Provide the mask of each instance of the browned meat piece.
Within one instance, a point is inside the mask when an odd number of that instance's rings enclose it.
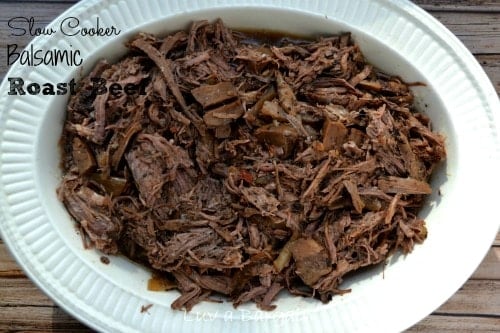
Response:
[[[388,207],[385,218],[385,223],[386,225],[390,224],[396,212],[397,206],[401,198],[401,194],[399,193],[394,196],[394,197],[391,201],[389,206]]]
[[[57,194],[81,229],[85,242],[108,254],[119,252],[154,271],[150,286],[154,290],[178,289],[181,294],[172,304],[172,309],[189,310],[198,303],[222,294],[236,305],[253,301],[261,310],[273,310],[278,304],[272,304],[281,290],[305,297],[314,297],[326,303],[335,295],[350,291],[342,289],[342,281],[359,269],[381,263],[396,251],[409,252],[428,235],[425,223],[417,214],[432,190],[429,180],[433,171],[446,156],[444,136],[432,131],[430,118],[414,109],[411,88],[399,78],[385,74],[369,64],[349,34],[321,37],[316,40],[272,39],[231,30],[220,20],[213,21],[194,21],[187,31],[177,31],[163,38],[143,33],[132,39],[128,46],[133,51],[114,64],[99,62],[89,75],[82,79],[77,92],[69,101],[61,144],[63,175]],[[91,77],[105,80],[108,86],[114,83],[141,85],[141,93],[136,95],[94,94]]]
[[[192,279],[203,288],[207,290],[211,290],[219,293],[227,295],[231,294],[233,289],[231,283],[231,278],[223,275],[200,275],[193,271],[192,272]]]
[[[264,91],[257,101],[252,107],[248,109],[244,116],[245,119],[251,124],[255,122],[257,114],[258,114],[266,101],[269,101],[275,98],[276,94],[276,90],[273,85],[271,85]]]
[[[277,126],[273,124],[268,124],[270,125],[265,125],[259,128],[255,131],[255,135],[260,142],[272,145],[279,147],[283,150],[281,155],[286,157],[291,152],[298,137],[298,133],[294,128],[289,125],[281,124]]]
[[[243,187],[241,190],[242,195],[247,201],[253,205],[264,215],[272,214],[276,212],[280,203],[274,196],[265,189],[261,187],[247,187],[249,188]]]
[[[229,104],[223,105],[215,109],[210,110],[204,114],[203,119],[205,123],[208,127],[216,127],[228,125],[233,121],[239,118],[244,114],[244,110],[242,106],[240,101],[235,101]]]
[[[313,239],[308,239],[300,238],[293,242],[291,246],[291,252],[296,265],[296,273],[304,282],[307,286],[312,286],[323,276],[329,273],[332,269],[332,267],[329,258],[325,249]]]
[[[353,86],[354,87],[365,79],[371,74],[372,70],[372,66],[370,65],[365,65],[365,66],[362,71],[357,74],[349,80],[349,84]]]
[[[391,78],[387,81],[382,81],[378,80],[374,81],[362,80],[357,84],[362,87],[366,89],[378,92],[382,92],[399,95],[409,94],[408,86],[400,81],[399,79],[395,78]]]
[[[156,227],[160,230],[177,231],[188,230],[193,228],[200,227],[208,226],[210,220],[197,220],[175,219],[171,219],[169,220],[162,220],[155,223]]]
[[[348,134],[348,130],[342,122],[336,121],[331,121],[330,119],[326,119],[324,123],[323,130],[323,145],[325,150],[335,149],[339,149],[342,145],[342,144],[346,142],[346,138]]]
[[[186,42],[187,34],[185,31],[179,31],[171,35],[169,35],[163,40],[159,50],[161,54],[166,55],[172,50],[179,44]]]
[[[351,200],[354,207],[357,213],[361,214],[365,204],[363,200],[360,196],[356,184],[349,180],[344,180],[343,184],[346,189],[351,197]]]
[[[141,134],[137,139],[130,152],[125,156],[139,191],[140,197],[146,206],[154,208],[169,203],[173,206],[177,201],[178,196],[188,192],[192,189],[195,183],[196,174],[192,168],[193,163],[186,151],[179,147],[172,144],[162,137],[157,135]]]
[[[206,108],[219,104],[225,101],[232,99],[238,96],[238,92],[234,86],[231,82],[222,82],[212,85],[203,85],[190,91],[194,97],[204,108]]]
[[[272,55],[271,51],[267,46],[263,46],[256,48],[249,46],[247,47],[241,47],[237,49],[238,55],[237,53],[236,59],[244,60],[248,63],[250,68],[252,72],[257,73],[261,73],[268,65],[277,62]]]
[[[386,178],[378,180],[378,187],[383,191],[387,193],[413,194],[432,194],[432,189],[428,183],[420,181],[410,178],[402,178],[390,176]]]
[[[229,137],[231,133],[231,129],[230,124],[234,121],[243,116],[245,111],[238,97],[238,92],[231,82],[222,82],[214,85],[203,85],[191,90],[193,97],[202,105],[205,110],[203,117],[203,120],[206,126],[215,130],[214,132],[216,138],[224,139]]]
[[[72,153],[74,162],[78,169],[80,175],[84,175],[88,173],[94,169],[96,165],[95,157],[90,149],[84,141],[77,137],[76,136],[73,140]]]
[[[71,214],[81,225],[90,239],[95,245],[97,249],[109,254],[116,253],[118,250],[117,242],[120,236],[122,228],[121,222],[115,217],[110,215],[111,200],[107,197],[98,194],[87,187],[81,187],[75,191],[70,187],[72,183],[65,183],[63,188],[58,189],[63,201]]]
[[[328,159],[322,162],[316,175],[311,183],[307,189],[303,192],[302,197],[303,198],[309,198],[315,194],[318,190],[320,184],[323,180],[327,174],[330,168],[330,166],[331,158],[328,158]]]
[[[127,147],[133,136],[143,128],[138,120],[132,123],[126,130],[125,133],[116,132],[111,141],[111,145],[117,147],[114,151],[111,157],[110,163],[112,168],[116,170],[118,168]]]
[[[263,309],[264,310],[274,310],[276,307],[276,305],[272,305],[270,304],[278,294],[284,287],[284,286],[278,283],[273,283],[269,289],[268,289],[261,302],[258,303],[259,308]]]
[[[401,134],[399,138],[400,143],[399,145],[399,149],[401,153],[409,176],[417,180],[424,180],[427,176],[427,171],[423,161],[418,158],[417,154],[414,153],[411,145],[408,139],[405,135]]]
[[[297,111],[295,107],[296,103],[296,97],[292,89],[285,80],[279,70],[276,74],[276,78],[279,101],[284,110],[291,115],[296,115]]]
[[[250,302],[248,301],[254,300],[266,294],[267,290],[267,288],[262,286],[256,286],[258,287],[253,287],[248,291],[242,293],[238,296],[234,302],[234,305],[237,306],[243,303]]]
[[[129,152],[126,156],[127,161],[135,182],[140,194],[140,196],[145,205],[150,206],[156,206],[157,201],[161,199],[161,188],[163,185],[163,175],[165,166],[163,165],[163,161],[157,157],[153,158],[155,152],[154,148],[150,143],[146,141],[135,149]]]
[[[125,189],[127,185],[127,180],[124,178],[112,176],[108,176],[102,173],[95,173],[90,176],[90,180],[94,181],[100,185],[105,189],[106,193],[110,194],[112,197],[116,197],[120,195]]]
[[[282,107],[277,103],[274,101],[265,101],[262,106],[261,110],[260,111],[263,116],[267,116],[271,118],[282,122],[286,122],[288,119],[286,114]]]
[[[366,137],[365,133],[360,130],[355,128],[351,128],[349,131],[348,141],[351,141],[355,143],[358,147],[362,147],[364,143],[364,141]]]
[[[131,45],[141,50],[149,56],[157,66],[160,70],[164,78],[167,85],[183,110],[185,110],[187,107],[185,100],[181,92],[179,87],[175,81],[172,71],[171,65],[171,61],[162,56],[160,52],[145,39],[140,37],[131,42]]]
[[[215,232],[209,228],[199,228],[197,229],[193,229],[189,232],[182,232],[178,233],[166,242],[153,250],[149,258],[151,265],[155,268],[160,270],[164,269],[169,270],[173,268],[175,263],[183,260],[186,255],[195,248],[216,241],[218,238]]]
[[[179,310],[184,308],[189,310],[197,303],[202,300],[199,299],[202,293],[202,288],[188,277],[188,276],[183,270],[177,270],[171,273],[175,278],[178,284],[178,288],[183,294],[171,304],[172,309],[177,309]]]

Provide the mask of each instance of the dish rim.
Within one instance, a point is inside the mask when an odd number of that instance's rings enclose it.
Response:
[[[425,25],[425,29],[429,29],[432,34],[437,34],[441,42],[443,42],[466,67],[476,82],[472,82],[483,93],[484,97],[483,104],[487,104],[491,109],[491,123],[488,125],[493,126],[493,132],[497,134],[497,138],[495,156],[499,156],[498,139],[499,117],[494,111],[500,111],[498,98],[494,89],[486,75],[469,51],[460,43],[456,37],[437,21],[419,7],[408,1],[398,2],[393,0],[385,3],[389,6],[403,10],[415,20],[420,19]],[[17,247],[15,240],[2,228],[2,238],[16,259],[27,273],[31,280],[35,282],[38,286],[60,305],[77,318],[86,324],[96,329],[102,329],[108,325],[102,326],[95,322],[89,322],[89,318],[78,312],[78,307],[74,308],[70,304],[66,304],[57,293],[46,287],[47,282],[41,277],[37,276],[37,269],[20,254],[24,252]],[[56,22],[72,13],[76,11],[95,10],[120,1],[108,1],[100,2],[96,0],[91,0],[78,3],[60,15],[53,21]],[[268,5],[273,8],[272,6],[278,3],[287,9],[297,10],[300,5],[293,7],[294,1],[245,1],[256,5],[263,6]],[[221,5],[228,4],[234,6],[243,6],[243,2],[231,1],[213,1],[214,4]],[[3,133],[4,125],[4,113],[3,111],[0,120]],[[12,71],[15,72],[15,68],[20,66],[13,66],[6,75],[6,79]],[[0,91],[5,91],[6,80],[1,85]],[[2,215],[0,223],[5,226],[4,216]],[[379,0],[368,1],[368,2],[381,3],[384,1]],[[2,197],[5,195],[3,183],[1,186],[2,193]],[[206,1],[202,3],[207,6],[212,2]],[[484,257],[489,245],[481,256]],[[2,203],[1,210],[4,211],[4,203]],[[468,274],[463,280],[462,284],[468,278]],[[492,233],[491,242],[496,234]],[[136,0],[131,0],[126,3],[131,3]],[[43,43],[43,38],[41,38],[39,43]],[[455,290],[459,288],[461,284],[455,288]],[[0,101],[5,100],[3,96]]]

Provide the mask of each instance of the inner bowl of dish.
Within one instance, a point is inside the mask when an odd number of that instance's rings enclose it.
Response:
[[[434,226],[440,221],[435,217],[440,215],[440,202],[444,199],[439,196],[438,191],[448,192],[451,184],[449,175],[456,174],[455,161],[456,152],[455,141],[455,133],[449,113],[430,80],[417,68],[390,46],[381,42],[377,38],[340,22],[316,15],[276,8],[271,9],[253,8],[228,8],[194,12],[178,15],[167,20],[162,20],[137,27],[89,54],[83,66],[83,72],[88,72],[98,59],[116,60],[126,54],[125,42],[139,32],[146,32],[161,36],[179,30],[186,30],[191,22],[202,19],[213,21],[219,17],[232,29],[275,31],[287,35],[298,35],[310,37],[351,32],[354,40],[361,48],[368,62],[386,73],[399,76],[406,82],[418,82],[424,84],[413,86],[416,108],[431,118],[433,129],[446,137],[447,150],[449,155],[447,162],[441,164],[433,174],[431,183],[433,191],[420,215],[426,219],[431,243]],[[75,224],[56,196],[56,190],[61,180],[59,140],[61,136],[67,98],[55,99],[42,123],[37,140],[37,160],[39,188],[50,189],[42,199],[49,215],[50,220],[55,222],[54,226],[71,249],[83,260],[90,265],[96,266],[102,274],[115,284],[125,289],[144,294],[153,301],[167,306],[178,296],[177,292],[156,293],[147,291],[146,286],[151,274],[149,270],[121,256],[111,257],[111,265],[101,265],[99,251],[82,249],[81,236],[76,232]],[[292,296],[282,293],[277,302],[279,311],[292,311],[300,308],[309,311],[344,303],[359,293],[366,293],[373,289],[377,289],[386,284],[383,274],[390,275],[393,269],[404,269],[407,261],[403,256],[395,255],[384,269],[381,265],[367,270],[346,280],[342,287],[353,289],[352,293],[334,298],[330,305],[324,305],[319,302]],[[233,309],[230,303],[215,304],[200,304],[193,309],[194,313],[198,311],[212,311],[215,307],[220,314]],[[79,69],[68,73],[68,79],[80,76]],[[244,305],[240,308],[251,311],[256,310],[252,305]],[[125,273],[128,279],[122,279]],[[418,254],[420,245],[415,250]],[[421,246],[426,246],[427,241]]]

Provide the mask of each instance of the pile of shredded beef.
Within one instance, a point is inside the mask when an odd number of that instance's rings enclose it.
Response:
[[[261,38],[231,30],[219,20],[193,22],[188,32],[180,31],[163,38],[142,33],[129,43],[130,52],[116,64],[100,62],[82,82],[77,94],[70,99],[62,140],[64,177],[58,191],[59,197],[82,229],[87,244],[109,254],[121,253],[152,268],[157,276],[151,285],[161,289],[177,288],[182,295],[171,305],[175,309],[190,309],[198,302],[224,294],[237,305],[251,301],[267,311],[276,307],[271,303],[283,288],[295,295],[314,297],[328,303],[332,295],[347,292],[339,287],[345,274],[382,262],[397,249],[407,253],[426,238],[426,224],[417,215],[431,189],[428,179],[437,163],[445,158],[444,137],[431,131],[429,119],[412,108],[413,97],[408,86],[399,78],[382,73],[368,64],[348,34],[319,38],[315,41],[286,38]],[[105,79],[109,88],[112,83],[141,85],[143,94],[98,94],[90,78]]]

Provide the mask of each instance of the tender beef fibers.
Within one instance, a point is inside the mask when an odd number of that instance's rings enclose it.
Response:
[[[270,42],[258,42],[255,37],[231,30],[219,21],[195,21],[188,32],[180,31],[162,38],[142,33],[129,43],[130,52],[116,64],[99,62],[70,100],[62,139],[64,176],[58,191],[60,198],[83,231],[87,242],[107,254],[121,253],[154,269],[156,278],[149,284],[164,289],[177,288],[182,294],[171,306],[176,309],[191,309],[196,303],[224,294],[236,305],[254,301],[261,309],[272,310],[276,296],[283,289],[295,295],[315,297],[326,303],[333,295],[346,292],[340,285],[345,274],[381,262],[397,249],[407,253],[426,238],[426,225],[417,215],[431,189],[428,180],[436,164],[445,158],[444,137],[431,131],[429,119],[412,108],[413,97],[407,84],[397,77],[382,73],[368,64],[349,34],[322,37],[312,41],[283,38]],[[97,78],[110,84],[143,86],[145,94],[96,94],[91,82]]]

